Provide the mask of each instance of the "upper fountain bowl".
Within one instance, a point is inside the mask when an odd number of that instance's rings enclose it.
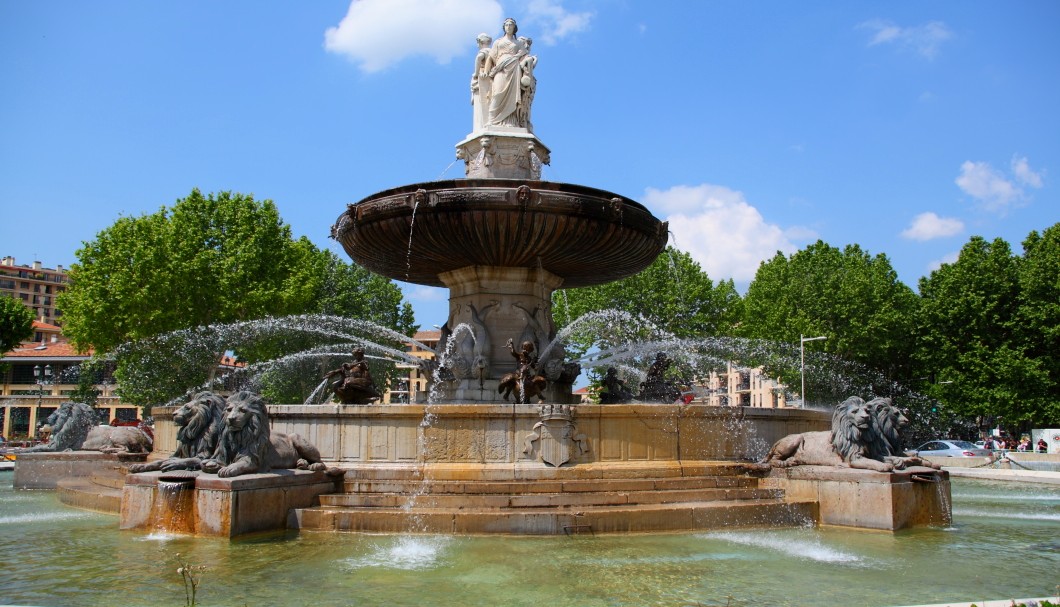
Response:
[[[654,217],[644,206],[632,200],[599,189],[564,183],[507,179],[462,179],[413,184],[382,191],[349,206],[332,227],[332,235],[356,263],[389,278],[431,286],[445,286],[438,275],[469,266],[541,268],[563,279],[563,288],[591,286],[618,280],[643,270],[664,250],[668,238],[667,224]]]

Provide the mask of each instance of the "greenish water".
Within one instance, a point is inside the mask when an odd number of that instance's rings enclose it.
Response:
[[[921,529],[897,534],[809,528],[669,535],[559,538],[406,536],[308,533],[241,541],[155,536],[117,530],[117,517],[84,512],[61,505],[51,491],[12,491],[10,472],[0,472],[0,604],[43,606],[182,606],[185,599],[175,555],[206,566],[198,596],[199,606],[491,605],[562,606],[810,606],[888,606],[949,601],[1054,595],[1060,580],[1060,488],[954,480],[954,525],[947,529]]]

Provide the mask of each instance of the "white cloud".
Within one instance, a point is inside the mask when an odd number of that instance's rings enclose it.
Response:
[[[475,47],[475,38],[479,33],[499,31],[503,16],[500,4],[495,0],[352,0],[346,15],[339,24],[326,30],[324,46],[327,50],[344,56],[356,63],[366,72],[377,72],[412,56],[428,56],[443,64],[458,56],[471,53]]]
[[[940,46],[955,35],[943,22],[933,21],[917,26],[901,27],[888,20],[876,19],[859,24],[858,28],[870,30],[872,34],[867,46],[873,46],[883,44],[895,44],[903,48],[911,49],[927,59],[933,59],[938,53]]]
[[[706,271],[713,280],[732,279],[739,283],[746,283],[753,279],[760,263],[774,256],[778,250],[790,255],[798,249],[792,240],[816,238],[816,234],[809,230],[797,227],[785,230],[774,224],[767,223],[757,209],[746,201],[742,193],[720,186],[703,184],[696,186],[676,186],[667,190],[647,189],[643,200],[659,214],[665,215],[672,233],[674,246],[689,253]]]
[[[535,41],[539,39],[547,45],[553,45],[562,39],[587,29],[593,16],[591,12],[570,13],[559,4],[556,0],[530,0],[525,7],[527,24],[532,25],[539,29],[534,36]]]
[[[958,251],[954,251],[944,256],[940,259],[934,260],[928,264],[928,273],[930,273],[940,269],[943,264],[953,264],[958,260],[960,252]]]
[[[902,238],[924,241],[956,235],[965,229],[963,222],[955,218],[943,218],[932,212],[926,212],[918,215],[914,218],[910,227],[901,233]]]
[[[1011,168],[1017,180],[1024,185],[1036,188],[1041,188],[1043,183],[1041,174],[1032,170],[1029,165],[1027,158],[1023,157],[1014,156],[1011,162]]]
[[[986,162],[965,161],[961,166],[961,171],[955,182],[961,190],[976,200],[983,209],[1003,214],[1008,210],[1022,205],[1027,197],[1025,190],[1015,182],[1027,187],[1040,188],[1043,184],[1041,175],[1030,168],[1029,163],[1025,157],[1014,157],[1011,164],[1014,179],[1010,179]]]

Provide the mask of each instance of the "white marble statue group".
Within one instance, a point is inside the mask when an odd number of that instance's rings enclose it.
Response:
[[[536,88],[536,79],[533,72],[538,58],[530,54],[532,39],[524,37],[516,37],[518,27],[514,19],[508,18],[503,25],[504,35],[495,42],[485,32],[477,37],[479,49],[475,59],[475,67],[471,82],[471,93],[473,109],[473,132],[487,130],[492,127],[511,127],[524,129],[528,132],[533,133],[530,112]]]

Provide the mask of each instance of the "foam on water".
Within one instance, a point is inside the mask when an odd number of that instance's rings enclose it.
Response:
[[[433,568],[440,565],[451,541],[449,537],[433,536],[402,536],[388,539],[383,543],[374,547],[370,553],[362,556],[349,558],[341,561],[352,569],[374,567],[404,570],[420,570]]]
[[[19,524],[49,522],[65,520],[85,518],[90,515],[83,512],[40,512],[9,516],[0,516],[0,525],[9,524]]]
[[[985,500],[1001,502],[1053,501],[1060,502],[1060,493],[1052,494],[1023,494],[1019,493],[1010,495],[1004,495],[981,493],[962,493],[954,491],[952,496],[959,497],[963,500],[976,500],[981,501]]]
[[[801,559],[806,559],[826,563],[863,566],[867,564],[865,559],[859,555],[842,551],[822,544],[819,538],[808,534],[800,533],[795,536],[789,534],[772,532],[716,532],[703,535],[701,537],[770,550]]]

